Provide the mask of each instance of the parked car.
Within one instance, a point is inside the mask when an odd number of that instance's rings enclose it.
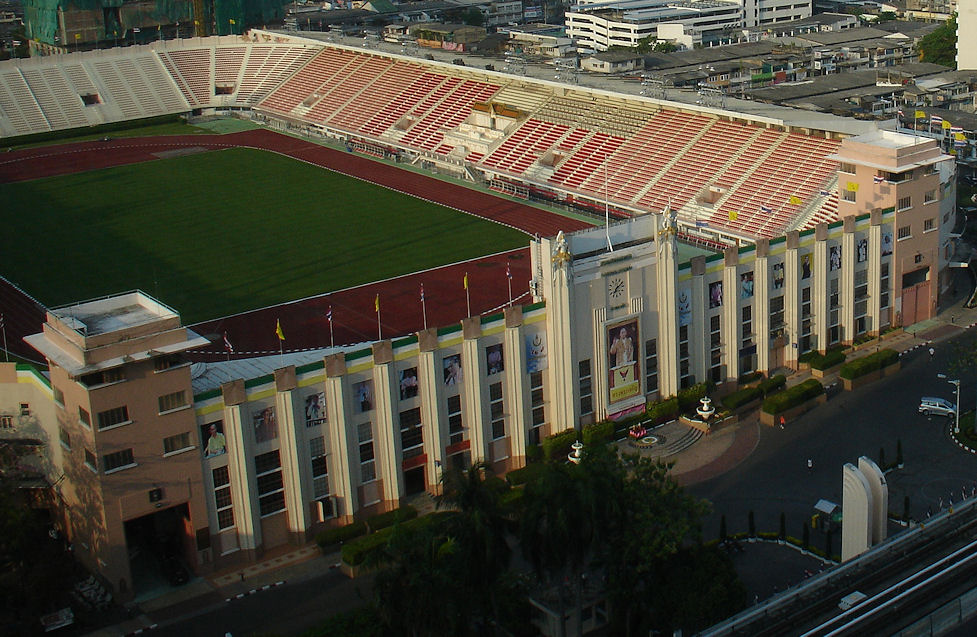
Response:
[[[931,414],[947,416],[951,418],[955,416],[956,409],[953,403],[945,399],[936,397],[922,397],[920,403],[918,410],[922,414],[927,416]]]

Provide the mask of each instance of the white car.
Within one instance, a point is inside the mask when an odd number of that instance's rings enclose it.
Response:
[[[945,399],[936,397],[922,397],[920,403],[918,410],[922,414],[927,416],[931,414],[942,415],[954,418],[956,410],[954,404]]]

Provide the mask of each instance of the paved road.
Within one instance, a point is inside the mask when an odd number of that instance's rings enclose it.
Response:
[[[725,513],[729,533],[747,530],[749,511],[754,511],[757,530],[778,531],[780,512],[786,514],[788,534],[800,537],[802,524],[813,514],[813,506],[821,497],[842,504],[842,465],[865,455],[878,462],[881,448],[888,463],[896,459],[897,441],[901,440],[905,467],[888,472],[890,512],[902,515],[904,496],[910,496],[911,515],[923,518],[928,507],[936,511],[941,498],[959,500],[962,486],[969,492],[977,478],[977,457],[957,447],[948,434],[950,423],[946,418],[921,416],[917,411],[920,395],[935,395],[954,400],[954,388],[936,375],[948,368],[954,344],[973,336],[965,334],[937,344],[932,360],[924,347],[903,357],[903,369],[898,374],[851,393],[843,392],[821,407],[789,423],[785,429],[761,427],[758,447],[736,470],[689,487],[691,493],[714,502],[714,510],[705,523],[705,539],[713,539],[718,533],[720,516]],[[974,407],[977,377],[972,374],[963,376],[961,400],[963,412]],[[813,459],[814,472],[807,471],[806,459]]]

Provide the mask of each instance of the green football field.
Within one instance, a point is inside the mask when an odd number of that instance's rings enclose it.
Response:
[[[0,200],[4,204],[6,238],[0,262],[3,275],[50,307],[139,288],[177,309],[188,324],[527,245],[527,235],[512,229],[270,153],[235,148],[67,176],[0,185]]]

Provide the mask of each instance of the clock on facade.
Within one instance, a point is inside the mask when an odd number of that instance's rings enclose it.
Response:
[[[608,292],[611,297],[616,299],[621,297],[624,293],[625,289],[625,282],[623,278],[619,277],[612,277],[608,283]]]

